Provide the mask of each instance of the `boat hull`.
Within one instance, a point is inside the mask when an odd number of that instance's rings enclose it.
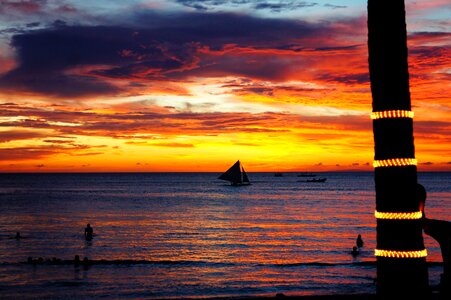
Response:
[[[231,186],[237,187],[242,186],[247,186],[252,184],[250,183],[231,183]]]
[[[321,183],[326,182],[327,179],[325,178],[322,178],[320,179],[303,180],[298,180],[298,182],[304,182]]]

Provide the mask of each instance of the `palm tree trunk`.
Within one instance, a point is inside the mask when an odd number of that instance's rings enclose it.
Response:
[[[373,104],[373,112],[396,111],[408,112],[411,110],[407,56],[405,13],[404,0],[368,0],[368,34],[369,66]],[[386,114],[380,118],[373,120],[373,128],[375,147],[375,162],[382,162],[382,166],[375,166],[376,208],[377,212],[396,212],[407,213],[419,211],[419,204],[415,197],[415,192],[417,181],[417,172],[414,160],[413,122],[412,118],[400,113]],[[420,295],[428,292],[428,277],[422,232],[421,219],[409,219],[377,218],[377,249],[393,252],[377,251],[377,293],[383,295]],[[420,253],[419,257],[406,257],[414,253]],[[392,161],[397,158],[405,160]]]

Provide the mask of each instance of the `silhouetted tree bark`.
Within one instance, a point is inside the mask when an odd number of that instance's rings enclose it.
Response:
[[[398,110],[411,110],[407,54],[407,43],[404,0],[368,0],[368,40],[370,77],[373,102],[373,111]],[[419,204],[415,197],[415,190],[417,182],[417,171],[416,166],[404,166],[400,167],[379,167],[374,170],[376,193],[376,210],[383,212],[411,212],[419,210]],[[379,295],[398,294],[420,295],[428,292],[428,278],[426,258],[397,258],[377,257],[377,291]],[[375,160],[382,160],[394,158],[414,158],[413,123],[412,118],[387,119],[373,120],[373,128],[375,147]],[[393,220],[377,219],[377,249],[404,251],[414,251],[424,249],[421,220]]]

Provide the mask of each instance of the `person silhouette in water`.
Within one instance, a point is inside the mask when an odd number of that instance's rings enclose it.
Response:
[[[92,240],[93,236],[93,229],[88,222],[86,229],[85,227],[85,229],[84,233],[85,237],[85,239],[89,241]]]
[[[356,244],[358,248],[362,248],[364,244],[363,240],[360,233],[359,235],[358,233],[358,236],[356,240]]]
[[[422,226],[425,233],[430,236],[437,241],[440,245],[443,263],[443,274],[441,274],[440,289],[440,293],[447,295],[451,295],[451,248],[451,222],[440,220],[430,219],[426,217],[424,209],[427,195],[425,188],[421,184],[417,184],[416,195],[419,202],[420,210],[422,213]]]

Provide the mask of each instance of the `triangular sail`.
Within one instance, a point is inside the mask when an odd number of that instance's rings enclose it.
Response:
[[[247,174],[242,166],[242,172],[243,182],[246,183],[250,183],[249,179],[248,178]]]
[[[238,161],[224,173],[220,176],[217,178],[220,179],[229,181],[233,183],[242,183],[240,167],[240,163],[238,159]]]

